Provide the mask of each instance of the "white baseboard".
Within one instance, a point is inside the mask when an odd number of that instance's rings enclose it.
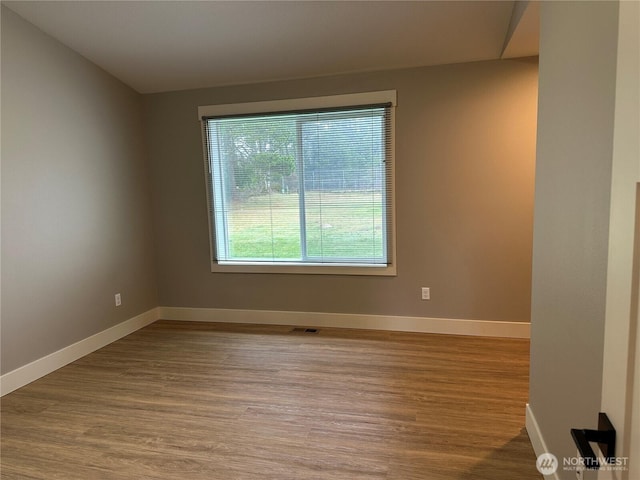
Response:
[[[526,429],[536,456],[537,457],[544,453],[548,453],[549,451],[532,409],[528,402],[526,405]],[[545,476],[545,478],[550,478],[554,480],[560,480],[560,478],[557,471],[554,474]]]
[[[348,328],[430,333],[517,338],[530,338],[530,324],[526,322],[504,322],[496,321],[372,315],[332,313],[252,310],[176,307],[156,307],[137,316],[0,376],[0,397],[5,395],[42,377],[159,319],[208,322],[284,325]]]
[[[176,307],[159,307],[159,319],[207,322],[236,323],[347,328],[413,332],[515,338],[530,338],[530,322],[511,322],[420,317],[392,316],[334,313],[278,311],[229,309]]]
[[[48,374],[76,360],[158,320],[160,308],[156,307],[132,318],[66,347],[0,376],[0,396],[3,396]]]

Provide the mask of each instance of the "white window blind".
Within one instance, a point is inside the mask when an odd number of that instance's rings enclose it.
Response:
[[[391,263],[392,221],[392,103],[378,103],[282,111],[215,115],[203,115],[202,120],[206,162],[213,262],[220,264],[266,264],[387,266]]]

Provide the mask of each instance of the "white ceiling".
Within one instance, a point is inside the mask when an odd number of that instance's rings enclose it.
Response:
[[[7,1],[4,5],[141,93],[166,91],[417,66],[466,62],[501,58],[506,38],[536,46],[524,48],[528,54],[537,54],[537,27],[522,34],[514,33],[512,18],[519,20],[524,2],[499,1],[224,1]]]

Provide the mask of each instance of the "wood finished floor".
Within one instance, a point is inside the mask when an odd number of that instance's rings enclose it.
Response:
[[[292,333],[290,327],[217,324],[159,321],[2,398],[1,405],[1,479],[197,479],[294,479],[395,480],[434,479],[540,480],[532,449],[523,426],[528,384],[528,340],[520,340],[321,328],[318,334]]]

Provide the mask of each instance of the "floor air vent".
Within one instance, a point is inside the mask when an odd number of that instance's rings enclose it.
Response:
[[[294,333],[310,333],[314,334],[319,332],[319,329],[314,328],[296,327],[292,329],[293,334]]]

